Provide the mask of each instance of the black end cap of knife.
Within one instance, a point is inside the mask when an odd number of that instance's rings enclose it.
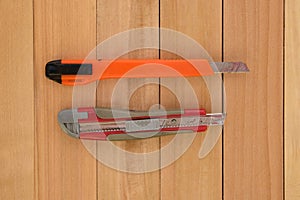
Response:
[[[55,60],[48,62],[46,65],[45,69],[45,73],[46,77],[56,82],[61,84],[62,83],[61,74],[62,76],[61,69],[61,60]]]

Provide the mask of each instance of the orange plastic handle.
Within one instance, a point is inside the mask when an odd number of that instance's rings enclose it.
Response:
[[[61,64],[92,64],[92,74],[88,75],[62,75],[62,84],[67,85],[81,85],[96,81],[98,80],[116,78],[134,78],[167,77],[183,77],[202,76],[213,75],[214,73],[208,61],[203,59],[185,60],[167,60],[154,59],[150,60],[85,60],[61,60]]]

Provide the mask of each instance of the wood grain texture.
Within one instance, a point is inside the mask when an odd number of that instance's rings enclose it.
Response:
[[[1,95],[0,102],[0,124],[1,128],[0,135],[0,166],[1,170],[0,175],[0,199],[34,199],[34,110],[33,65],[33,25],[32,2],[27,0],[21,1],[13,1],[5,0],[0,2],[0,36],[1,40],[0,51],[0,76],[1,82],[0,91]]]
[[[141,140],[113,142],[113,145],[125,151],[138,153],[140,155],[145,154],[145,160],[137,163],[135,159],[116,152],[109,152],[102,142],[97,142],[97,158],[102,161],[101,155],[108,154],[117,163],[110,168],[106,166],[102,162],[98,162],[98,199],[159,199],[160,195],[159,186],[160,182],[159,177],[159,171],[148,173],[133,174],[119,171],[121,168],[123,160],[127,171],[137,167],[143,172],[144,167],[150,164],[159,168],[159,154],[154,158],[152,163],[147,163],[147,153],[159,149],[159,138]],[[97,13],[98,17],[97,24],[97,42],[99,43],[109,38],[113,35],[120,32],[135,28],[148,27],[158,27],[158,1],[138,0],[113,1],[103,0],[98,0]],[[105,80],[100,82],[97,91],[97,107],[106,107],[139,110],[148,110],[159,102],[158,83],[158,79],[124,79],[120,80]],[[118,56],[125,58],[137,59],[146,58],[158,58],[158,50],[151,50],[141,49]],[[122,40],[122,45],[129,49],[137,39],[142,43],[148,39],[142,32],[137,38],[132,34]],[[120,48],[120,44],[113,44],[104,51],[115,53]],[[96,58],[115,58],[110,54],[102,55],[99,53]],[[158,36],[158,30],[152,32]],[[153,82],[150,84],[144,84],[149,81]]]
[[[221,139],[217,144],[213,150],[206,158],[202,159],[198,158],[199,149],[206,134],[198,132],[193,142],[186,152],[175,162],[167,167],[161,170],[161,199],[222,199],[222,150]],[[192,38],[202,45],[216,61],[221,61],[222,42],[221,31],[222,17],[221,1],[217,0],[210,1],[198,0],[187,1],[179,0],[173,1],[161,0],[161,27],[168,28],[181,32]],[[189,78],[185,79],[179,78],[173,79],[161,78],[161,104],[167,109],[179,108],[183,109],[199,107],[204,108],[210,113],[211,107],[210,95],[202,78]],[[161,160],[162,163],[170,159],[174,159],[177,151],[185,146],[184,141],[190,136],[186,135],[175,136],[180,138],[176,143],[174,149],[167,153],[162,153]],[[179,57],[162,50],[161,55],[161,59],[175,59]],[[168,145],[174,137],[172,136],[166,136],[161,138],[161,147]],[[199,53],[195,52],[191,49],[186,51],[189,56],[199,56]],[[180,40],[174,41],[174,50],[180,48]],[[161,36],[161,44],[170,38]]]
[[[222,13],[222,0],[192,0],[188,1],[178,0],[171,1],[127,0],[123,1],[111,0],[64,1],[52,0],[17,1],[1,0],[0,5],[0,36],[1,40],[0,53],[0,91],[2,95],[0,101],[0,137],[0,199],[176,199],[246,199],[280,199],[295,200],[300,198],[300,186],[299,160],[300,140],[298,134],[298,128],[300,100],[298,75],[299,71],[300,23],[300,4],[298,0],[286,0],[285,25],[285,96],[283,96],[283,0],[263,1],[253,0],[223,0],[224,13]],[[81,141],[71,138],[61,131],[57,122],[57,114],[60,110],[77,106],[97,106],[149,110],[153,109],[161,102],[161,108],[169,109],[180,108],[193,108],[189,83],[195,91],[199,106],[210,110],[211,104],[207,88],[201,78],[189,78],[187,83],[181,79],[159,79],[109,80],[101,81],[98,86],[94,83],[76,88],[63,86],[45,78],[44,69],[46,62],[55,59],[82,59],[98,44],[114,34],[133,28],[161,26],[183,32],[197,41],[208,51],[215,61],[222,61],[222,17],[223,16],[224,49],[223,56],[226,61],[244,61],[250,67],[251,73],[225,76],[227,103],[227,116],[223,140],[223,153],[221,138],[213,150],[206,158],[199,160],[198,153],[206,133],[198,133],[194,141],[184,154],[176,162],[160,171],[137,174],[122,172],[104,165],[93,157],[107,152],[103,144],[90,141]],[[159,138],[113,143],[118,148],[139,154],[155,151],[170,143],[174,136],[167,136]],[[186,135],[180,135],[180,139],[169,153],[162,153],[153,159],[151,164],[146,160],[136,165],[136,160],[125,156],[126,169],[143,168],[150,165],[160,167],[166,160],[174,158]],[[123,54],[121,58],[179,58],[178,56],[162,50],[143,49]],[[114,152],[109,155],[117,162],[125,158],[120,154]],[[131,42],[140,38],[130,37],[126,42],[125,46],[131,47]],[[283,131],[285,134],[285,160],[283,160]],[[222,153],[224,154],[223,183],[222,195]],[[89,58],[103,58],[100,53]],[[283,162],[285,162],[285,177],[283,177]],[[283,113],[285,117],[285,129],[283,130]],[[108,50],[113,52],[116,46],[111,46]],[[283,110],[283,98],[285,98],[285,114]],[[174,47],[178,47],[179,41],[174,41]],[[282,188],[285,179],[285,192]],[[97,94],[92,90],[97,87]],[[170,85],[172,90],[164,86]],[[152,82],[146,85],[147,80]]]
[[[35,99],[36,141],[36,154],[35,158],[36,162],[36,199],[96,199],[96,161],[88,152],[79,140],[72,138],[64,133],[59,127],[57,120],[57,114],[62,109],[72,108],[72,100],[73,88],[61,85],[47,79],[44,74],[44,68],[46,63],[51,60],[60,59],[76,59],[84,58],[95,45],[96,41],[96,1],[92,0],[84,1],[54,1],[38,0],[34,2],[34,44],[35,52],[34,56],[35,84]],[[91,106],[95,105],[95,93],[93,98],[80,98],[75,101],[77,106]],[[92,144],[95,150],[97,144]]]
[[[250,73],[238,75],[225,75],[225,83],[227,99],[227,117],[224,135],[224,199],[283,199],[283,0],[267,1],[257,1],[243,0],[244,1],[224,0],[224,57],[225,61],[241,61],[246,62],[250,69]]]
[[[295,200],[300,198],[300,172],[299,174],[300,164],[299,154],[300,148],[299,123],[300,115],[299,111],[300,105],[300,79],[299,81],[300,68],[299,64],[300,56],[299,52],[300,52],[300,20],[300,2],[296,0],[285,0],[286,5],[285,20],[285,194],[286,200]]]

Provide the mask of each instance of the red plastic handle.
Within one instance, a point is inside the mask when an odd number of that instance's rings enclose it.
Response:
[[[87,119],[78,119],[79,123],[83,123],[104,122],[110,122],[126,120],[131,120],[127,118],[109,119],[103,119],[97,116],[96,112],[95,112],[94,108],[78,108],[78,112],[85,112],[89,115]],[[100,140],[107,140],[107,136],[113,134],[126,134],[126,132],[122,131],[113,131],[108,132],[97,132],[81,133],[80,136],[81,139]],[[166,118],[182,117],[193,116],[206,115],[206,113],[205,109],[186,109],[183,114],[174,115],[160,116],[158,117],[168,117]],[[203,132],[207,130],[207,126],[195,126],[193,127],[179,127],[181,128],[175,127],[163,128],[159,131],[161,132],[174,131],[191,130],[195,132]],[[150,118],[149,116],[140,116],[141,119]],[[154,118],[152,115],[151,118]]]

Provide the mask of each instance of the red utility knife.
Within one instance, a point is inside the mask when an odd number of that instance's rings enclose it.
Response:
[[[104,108],[76,108],[78,109],[61,110],[58,115],[58,120],[61,127],[70,136],[82,139],[101,140],[126,140],[161,136],[180,133],[201,132],[207,130],[207,126],[215,126],[224,124],[225,114],[223,113],[219,113],[207,114],[204,109],[196,109],[176,110],[166,111],[160,110],[148,112],[121,110],[116,110]]]

